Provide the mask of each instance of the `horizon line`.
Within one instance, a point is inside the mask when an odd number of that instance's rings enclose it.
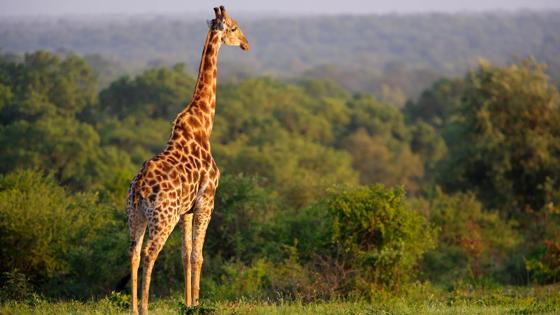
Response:
[[[246,10],[237,11],[235,15],[252,18],[278,18],[295,17],[299,18],[312,17],[353,17],[376,16],[400,16],[443,15],[484,15],[488,14],[509,15],[517,15],[525,13],[550,14],[559,13],[560,8],[547,9],[541,8],[517,8],[515,9],[493,9],[479,10],[465,9],[453,11],[439,11],[437,10],[401,12],[397,11],[357,13],[355,12],[342,12],[338,13],[324,12],[294,12],[267,10],[256,11]],[[39,19],[62,18],[100,18],[125,17],[129,18],[140,17],[151,17],[164,16],[169,17],[178,16],[196,16],[206,14],[211,17],[212,13],[205,10],[187,11],[183,11],[174,12],[169,11],[153,12],[138,12],[130,13],[122,12],[100,13],[56,13],[26,14],[8,14],[0,13],[0,17],[11,19],[25,19],[32,18]]]

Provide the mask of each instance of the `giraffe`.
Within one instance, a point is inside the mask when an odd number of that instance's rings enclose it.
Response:
[[[185,287],[185,303],[189,306],[198,304],[200,276],[203,259],[202,252],[205,235],[214,206],[214,197],[220,175],[219,170],[211,154],[210,139],[215,112],[216,98],[217,61],[219,49],[222,43],[231,46],[238,46],[245,51],[249,50],[249,43],[235,21],[228,16],[224,6],[214,8],[216,18],[208,22],[209,28],[203,51],[197,80],[191,101],[178,115],[174,121],[171,135],[164,150],[145,162],[137,175],[132,179],[128,192],[127,210],[130,241],[129,254],[131,265],[132,299],[132,312],[138,315],[137,288],[138,271],[144,235],[147,227],[149,237],[143,249],[143,274],[141,302],[141,314],[147,314],[150,281],[153,267],[159,253],[173,229],[179,223],[181,227],[182,239],[182,253]]]

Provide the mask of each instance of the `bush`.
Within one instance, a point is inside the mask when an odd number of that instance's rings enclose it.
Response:
[[[524,215],[524,227],[527,227],[522,232],[524,237],[522,247],[523,253],[522,269],[528,277],[524,283],[529,282],[534,282],[542,284],[556,283],[560,281],[560,206],[560,191],[556,190],[552,182],[548,182],[545,188],[552,196],[541,210],[530,213]]]
[[[75,203],[66,196],[63,188],[59,187],[52,177],[44,178],[41,174],[31,171],[19,171],[14,173],[0,177],[0,245],[2,256],[0,267],[3,272],[19,269],[22,273],[32,278],[51,277],[68,271],[69,267],[65,259],[60,255],[67,246],[66,237],[72,233],[73,226],[69,215]]]
[[[424,253],[434,247],[435,243],[436,232],[419,213],[410,209],[405,202],[404,191],[400,188],[386,188],[382,185],[374,185],[338,193],[333,195],[327,204],[332,218],[333,236],[332,240],[335,246],[342,249],[348,261],[348,267],[353,273],[354,288],[362,293],[370,293],[379,288],[396,289],[415,277],[415,267]]]
[[[263,234],[272,218],[277,207],[277,202],[275,194],[269,190],[262,188],[260,184],[262,179],[240,175],[224,175],[220,180],[216,197],[216,205],[209,228],[205,245],[205,249],[214,256],[218,255],[227,260],[234,259],[249,262],[260,255],[267,243],[263,238]]]
[[[533,256],[525,261],[525,266],[534,281],[543,284],[560,282],[560,242],[556,242],[547,240],[543,242],[543,246],[540,247]]]
[[[123,310],[127,310],[130,309],[131,305],[131,296],[118,292],[112,291],[110,295],[106,298],[111,304],[118,308]]]
[[[482,205],[473,194],[458,193],[451,195],[445,194],[437,187],[432,197],[427,201],[416,201],[417,207],[421,208],[430,221],[439,229],[439,240],[438,245],[434,250],[427,252],[423,265],[423,270],[427,278],[436,282],[451,285],[456,281],[491,276],[502,270],[510,258],[511,253],[519,241],[519,237],[513,228],[512,223],[502,220],[496,211],[484,211]]]
[[[114,276],[124,276],[128,271],[126,248],[126,226],[118,211],[99,202],[97,194],[89,193],[68,194],[65,189],[57,184],[52,177],[28,170],[21,170],[0,177],[0,268],[0,272],[10,272],[16,269],[38,287],[39,291],[48,295],[87,296],[103,293],[109,293],[118,280]]]
[[[279,263],[274,263],[265,259],[259,259],[248,265],[233,261],[224,263],[221,267],[219,274],[215,274],[216,278],[206,282],[206,294],[210,295],[212,299],[221,299],[234,300],[242,298],[274,300],[300,300],[309,301],[322,297],[321,290],[323,289],[320,280],[319,274],[300,264],[294,256]]]
[[[33,291],[33,287],[30,283],[28,278],[25,274],[21,273],[16,269],[5,272],[2,275],[0,291],[0,300],[16,300],[20,301],[28,298],[32,296]]]

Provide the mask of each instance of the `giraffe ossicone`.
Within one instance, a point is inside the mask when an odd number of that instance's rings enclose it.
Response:
[[[137,295],[138,271],[143,249],[143,268],[141,306],[141,312],[147,315],[151,274],[158,255],[175,226],[180,223],[182,232],[182,254],[185,282],[185,302],[188,306],[198,304],[200,283],[200,276],[203,259],[202,250],[206,232],[214,206],[214,198],[220,175],[219,170],[211,154],[210,139],[215,114],[216,98],[217,60],[221,44],[241,47],[244,51],[249,49],[248,42],[235,20],[231,19],[223,6],[214,9],[215,17],[211,22],[204,46],[197,80],[191,101],[175,119],[170,137],[164,150],[145,162],[139,172],[132,180],[129,188],[127,206],[130,242],[129,253],[131,265],[132,310],[134,314],[138,314],[138,300]],[[143,248],[143,241],[146,228],[149,232],[148,240]]]

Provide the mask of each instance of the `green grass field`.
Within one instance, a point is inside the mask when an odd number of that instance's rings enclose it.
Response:
[[[201,308],[187,309],[182,306],[180,295],[162,299],[153,298],[150,307],[151,314],[234,314],[238,315],[251,314],[310,314],[314,315],[325,314],[560,314],[560,286],[549,286],[526,288],[497,288],[489,290],[458,290],[451,292],[445,292],[431,288],[421,286],[400,296],[379,294],[377,299],[371,302],[359,301],[331,301],[304,303],[295,301],[280,301],[273,302],[245,300],[216,302],[210,305],[208,301]],[[33,298],[23,302],[1,302],[0,314],[128,314],[128,296],[116,295],[102,299],[84,302],[76,301],[49,301],[39,298]]]

